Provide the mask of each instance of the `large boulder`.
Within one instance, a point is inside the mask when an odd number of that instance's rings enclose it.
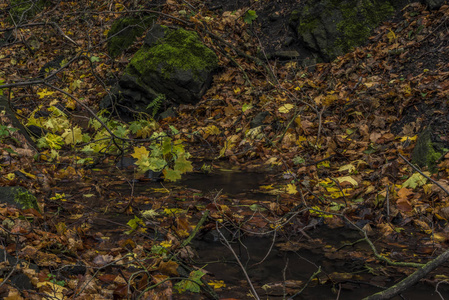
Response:
[[[294,11],[291,18],[295,27],[299,40],[308,48],[313,52],[317,54],[318,59],[324,61],[330,61],[356,47],[364,44],[370,35],[371,31],[383,21],[394,13],[397,7],[387,0],[315,0],[313,1],[308,1],[302,9]]]
[[[112,90],[110,94],[104,98],[100,106],[109,110],[113,109],[126,119],[132,118],[135,111],[144,112],[154,116],[156,107],[181,104],[192,104],[197,103],[208,88],[212,80],[212,72],[218,65],[218,60],[216,54],[201,42],[196,32],[184,30],[180,28],[175,30],[155,24],[147,34],[144,45],[132,58],[118,83]],[[155,101],[164,103],[155,103]]]

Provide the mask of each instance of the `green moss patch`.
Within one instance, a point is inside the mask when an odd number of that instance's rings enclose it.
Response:
[[[27,20],[33,17],[51,3],[50,1],[44,0],[33,1],[15,0],[10,1],[11,8],[10,13],[10,17],[8,18],[9,22],[13,23],[22,23]]]
[[[294,20],[298,20],[297,31],[307,45],[324,56],[331,60],[351,50],[355,47],[362,45],[366,42],[372,30],[388,17],[394,13],[394,7],[386,0],[328,0],[317,3],[311,0],[300,12],[295,12],[290,19]]]
[[[381,1],[363,0],[357,10],[353,8],[359,1],[352,0],[347,2],[333,1],[340,4],[340,8],[343,15],[343,21],[337,24],[337,29],[344,37],[336,40],[336,45],[342,48],[344,52],[351,50],[353,48],[364,44],[370,35],[371,31],[383,21],[394,13],[394,7],[389,3],[385,1]]]
[[[158,41],[155,46],[150,47],[146,46],[142,47],[134,56],[129,65],[141,74],[145,74],[148,72],[160,72],[164,78],[168,78],[176,69],[183,70],[191,70],[196,76],[202,71],[211,71],[217,66],[218,62],[217,57],[213,51],[202,44],[196,32],[178,29],[177,30],[169,31],[166,36]],[[128,71],[131,71],[129,67],[128,65]]]
[[[0,203],[5,203],[16,206],[21,209],[25,209],[32,208],[37,209],[35,210],[40,211],[36,198],[36,197],[29,192],[25,189],[21,187],[0,187]]]
[[[416,164],[421,167],[427,166],[429,170],[434,174],[437,170],[436,162],[441,156],[443,152],[438,149],[443,148],[437,143],[432,142],[432,132],[430,127],[428,127],[418,136],[417,142],[412,154],[412,162]]]

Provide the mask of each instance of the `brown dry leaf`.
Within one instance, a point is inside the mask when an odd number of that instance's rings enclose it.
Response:
[[[398,191],[398,196],[400,201],[405,201],[411,197],[414,193],[412,190],[404,187]]]
[[[417,219],[413,220],[413,223],[423,231],[427,233],[431,233],[432,231],[429,225],[426,223],[420,220],[415,220]]]
[[[439,210],[439,215],[447,220],[449,220],[449,206],[445,207],[444,207]]]
[[[376,142],[382,135],[382,134],[378,132],[374,132],[370,134],[370,138],[369,136],[371,142],[376,143]]]
[[[109,255],[98,255],[93,259],[93,263],[99,266],[103,266],[113,261],[113,256]]]
[[[397,209],[404,212],[408,212],[412,211],[413,207],[412,209],[411,203],[407,200],[403,199],[399,199],[396,204]]]
[[[21,251],[19,253],[20,257],[27,258],[32,258],[38,251],[39,250],[31,246],[28,245],[21,249]]]
[[[49,267],[49,266],[53,267],[57,267],[58,263],[62,262],[61,261],[61,260],[57,255],[50,253],[45,253],[40,251],[36,253],[36,254],[33,258],[37,265],[41,266],[45,266]]]
[[[20,292],[16,289],[14,287],[8,286],[8,295],[3,298],[5,300],[20,300],[25,299],[21,297],[21,292]]]
[[[161,261],[159,265],[158,270],[162,273],[166,275],[174,276],[178,276],[179,274],[177,270],[178,266],[179,266],[176,262],[172,261],[168,261],[168,262]]]

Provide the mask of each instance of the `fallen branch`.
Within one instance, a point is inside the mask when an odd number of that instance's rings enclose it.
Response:
[[[433,260],[428,262],[421,268],[417,270],[406,278],[397,284],[381,292],[374,294],[363,299],[364,300],[379,300],[390,299],[395,296],[399,294],[415,284],[429,273],[445,262],[449,259],[449,250],[447,250]]]

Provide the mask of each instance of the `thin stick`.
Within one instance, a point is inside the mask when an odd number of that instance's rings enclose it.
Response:
[[[260,300],[260,298],[257,293],[247,273],[238,256],[235,252],[232,247],[224,236],[219,229],[218,224],[218,222],[216,222],[216,229],[219,234],[228,248],[232,253],[240,267],[244,274],[248,283],[249,283],[251,289],[253,293],[253,296],[258,300]]]
[[[448,191],[440,184],[428,176],[426,175],[420,170],[410,162],[403,156],[399,153],[399,156],[409,165],[415,170],[423,176],[439,187],[448,195],[449,195],[449,191]]]
[[[310,283],[321,271],[321,266],[319,266],[317,271],[313,273],[311,277],[309,278],[307,282],[304,286],[300,291],[293,295],[289,298],[287,299],[289,300],[293,300],[293,298],[301,294],[304,290]]]

